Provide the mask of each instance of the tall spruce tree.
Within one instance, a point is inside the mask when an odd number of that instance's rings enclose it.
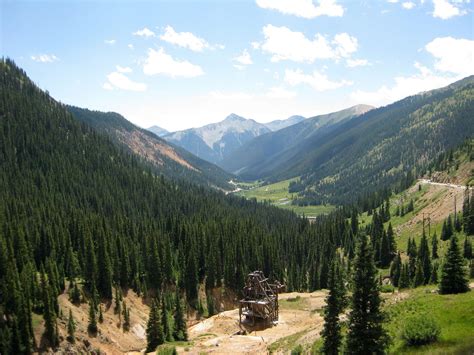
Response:
[[[329,294],[326,298],[326,306],[324,309],[324,318],[325,322],[321,335],[323,338],[323,344],[322,351],[326,354],[338,354],[341,346],[342,341],[341,326],[339,316],[346,306],[346,295],[343,277],[342,270],[337,258],[334,258],[330,268],[328,283]]]
[[[381,300],[379,292],[378,277],[378,272],[375,266],[373,256],[373,252],[368,242],[367,236],[362,235],[358,246],[354,263],[353,280],[353,291],[351,299],[352,308],[349,317],[349,327],[347,338],[347,351],[353,354],[383,354],[389,343],[389,338],[387,333],[383,326],[385,318],[381,310]]]
[[[181,303],[181,299],[179,294],[179,290],[176,291],[175,300],[175,304],[174,323],[173,338],[176,340],[187,340],[187,331],[186,322],[184,318],[184,313],[183,308]]]
[[[87,329],[90,334],[94,335],[96,334],[98,330],[97,326],[96,311],[96,305],[95,305],[93,300],[92,299],[89,303],[89,320]]]
[[[442,271],[439,289],[441,294],[452,294],[463,293],[469,291],[469,287],[463,258],[458,243],[458,238],[454,235],[451,238],[449,247],[446,254],[444,263],[442,267]]]
[[[146,351],[151,352],[155,351],[156,347],[164,343],[163,329],[160,320],[160,314],[158,304],[158,302],[154,299],[151,306],[146,330],[147,338],[147,346]]]
[[[71,309],[69,309],[68,324],[67,323],[68,340],[69,342],[74,343],[75,341],[75,334],[76,326],[75,321],[73,317]]]
[[[173,338],[169,320],[168,315],[168,310],[166,306],[165,299],[164,295],[162,295],[161,308],[161,323],[163,328],[164,340],[167,341],[173,341]]]

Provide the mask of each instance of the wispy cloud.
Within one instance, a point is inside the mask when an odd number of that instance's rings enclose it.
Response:
[[[190,32],[177,32],[170,26],[166,26],[164,34],[160,35],[160,39],[166,42],[185,48],[189,49],[196,52],[202,52],[205,48],[212,48],[207,41],[197,36]]]
[[[116,68],[117,71],[121,73],[131,73],[132,71],[133,70],[129,67],[123,67],[119,65],[117,65]]]
[[[142,28],[144,29],[138,30],[132,33],[133,35],[141,37],[155,37],[155,33],[146,27]]]
[[[345,80],[335,81],[329,79],[326,74],[319,72],[315,70],[310,74],[304,74],[300,69],[294,70],[290,70],[288,68],[285,72],[285,82],[292,86],[303,84],[307,84],[317,91],[321,92],[324,91],[333,90],[341,87],[348,86],[354,84],[350,81]]]
[[[115,39],[106,40],[108,39],[104,40],[104,43],[109,45],[113,45],[117,42],[116,41]]]
[[[407,2],[403,2],[402,5],[403,8],[409,10],[413,9],[416,5],[414,2],[409,1]]]
[[[366,59],[347,59],[346,61],[346,65],[347,67],[352,68],[362,66],[369,66],[372,64]]]
[[[125,72],[115,71],[107,75],[107,79],[108,81],[103,84],[103,88],[107,90],[120,89],[122,90],[142,92],[147,90],[147,85],[144,83],[135,82],[128,78],[124,73]],[[116,67],[119,68],[119,66]],[[124,71],[127,72],[129,71]]]
[[[56,55],[52,54],[40,54],[38,55],[32,55],[31,58],[33,61],[43,63],[50,63],[54,62],[59,61],[59,59]]]
[[[183,77],[190,78],[200,76],[204,74],[204,72],[200,66],[191,63],[185,60],[181,60],[175,59],[170,55],[165,52],[163,48],[156,50],[150,48],[142,71],[147,75],[165,75],[173,78],[178,77]]]
[[[257,5],[262,8],[267,9],[275,10],[285,14],[311,19],[320,16],[341,17],[344,13],[344,8],[338,4],[336,0],[319,0],[316,6],[312,0],[256,0]]]
[[[233,58],[233,61],[239,63],[234,65],[237,69],[241,70],[245,68],[245,66],[249,65],[253,63],[250,55],[246,48],[244,50],[241,55],[238,56]]]

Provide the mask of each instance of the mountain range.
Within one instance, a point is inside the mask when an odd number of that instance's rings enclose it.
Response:
[[[363,105],[357,105],[341,111],[313,117],[304,120],[276,131],[261,135],[241,146],[223,160],[220,164],[225,170],[234,172],[243,178],[253,180],[266,177],[281,164],[286,164],[305,149],[308,142],[335,129],[339,125],[352,118],[373,109],[373,106]]]
[[[183,148],[197,156],[212,163],[218,164],[240,147],[254,138],[266,133],[281,129],[302,121],[306,118],[299,116],[293,116],[285,120],[277,120],[267,123],[259,123],[251,119],[247,119],[235,114],[231,114],[223,120],[217,123],[209,124],[199,128],[193,128],[162,135],[163,138],[170,142]],[[150,131],[156,130],[155,126],[149,128]]]
[[[366,106],[359,106],[333,114],[314,118],[276,132],[260,136],[237,150],[220,164],[225,168],[246,179],[262,179],[273,182],[299,177],[298,181],[290,184],[290,191],[298,194],[298,204],[318,204],[325,203],[342,204],[352,202],[363,196],[388,188],[406,187],[414,176],[419,176],[439,154],[455,147],[474,134],[474,75],[443,88],[421,93],[374,110]]]

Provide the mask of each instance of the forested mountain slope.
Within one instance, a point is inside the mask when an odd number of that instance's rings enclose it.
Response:
[[[409,181],[424,171],[431,162],[441,153],[457,146],[467,138],[474,136],[474,75],[444,88],[423,93],[409,97],[390,105],[370,111],[342,124],[327,134],[308,139],[300,154],[264,175],[271,180],[281,180],[296,176],[301,176],[301,181],[290,186],[291,192],[300,192],[300,203],[317,203],[330,202],[338,204],[351,202],[361,196],[385,188]]]
[[[204,281],[207,289],[222,285],[234,289],[242,288],[245,272],[261,268],[266,274],[288,282],[296,289],[315,289],[327,286],[327,270],[337,248],[343,245],[352,248],[354,242],[351,230],[341,212],[322,217],[314,226],[292,213],[239,198],[227,196],[223,193],[183,182],[177,182],[153,175],[153,170],[134,155],[117,147],[110,138],[74,118],[64,106],[36,87],[23,71],[8,59],[0,61],[0,243],[0,353],[23,353],[59,343],[55,326],[56,319],[60,314],[56,296],[65,290],[65,277],[83,290],[81,298],[96,307],[100,298],[111,300],[113,283],[125,290],[131,288],[142,294],[152,290],[167,292],[177,286],[181,297],[186,297],[191,307],[197,307],[197,286]],[[45,321],[45,337],[41,344],[33,342],[31,312],[42,315]],[[301,270],[309,270],[309,280]]]
[[[307,142],[315,137],[326,135],[343,122],[368,111],[374,107],[366,105],[358,105],[347,109],[336,112],[309,118],[301,122],[279,130],[262,135],[248,142],[227,157],[220,165],[228,171],[234,172],[246,179],[256,179],[266,177],[274,170],[281,166],[288,165],[292,159],[306,153],[306,146]]]
[[[93,111],[68,105],[67,109],[72,113],[74,117],[99,131],[107,134],[115,141],[126,147],[131,151],[152,164],[156,168],[157,172],[172,178],[181,178],[198,184],[217,187],[228,190],[234,188],[227,183],[233,176],[227,173],[220,168],[195,156],[182,148],[173,145],[149,131],[138,127],[124,118],[120,114],[112,112],[107,112]]]

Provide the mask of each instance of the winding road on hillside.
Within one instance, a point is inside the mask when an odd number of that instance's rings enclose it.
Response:
[[[418,179],[419,183],[424,184],[428,184],[432,185],[443,186],[458,189],[466,189],[466,186],[453,184],[449,183],[444,183],[434,182],[428,179]],[[469,187],[470,190],[474,189],[472,188],[474,187]]]

